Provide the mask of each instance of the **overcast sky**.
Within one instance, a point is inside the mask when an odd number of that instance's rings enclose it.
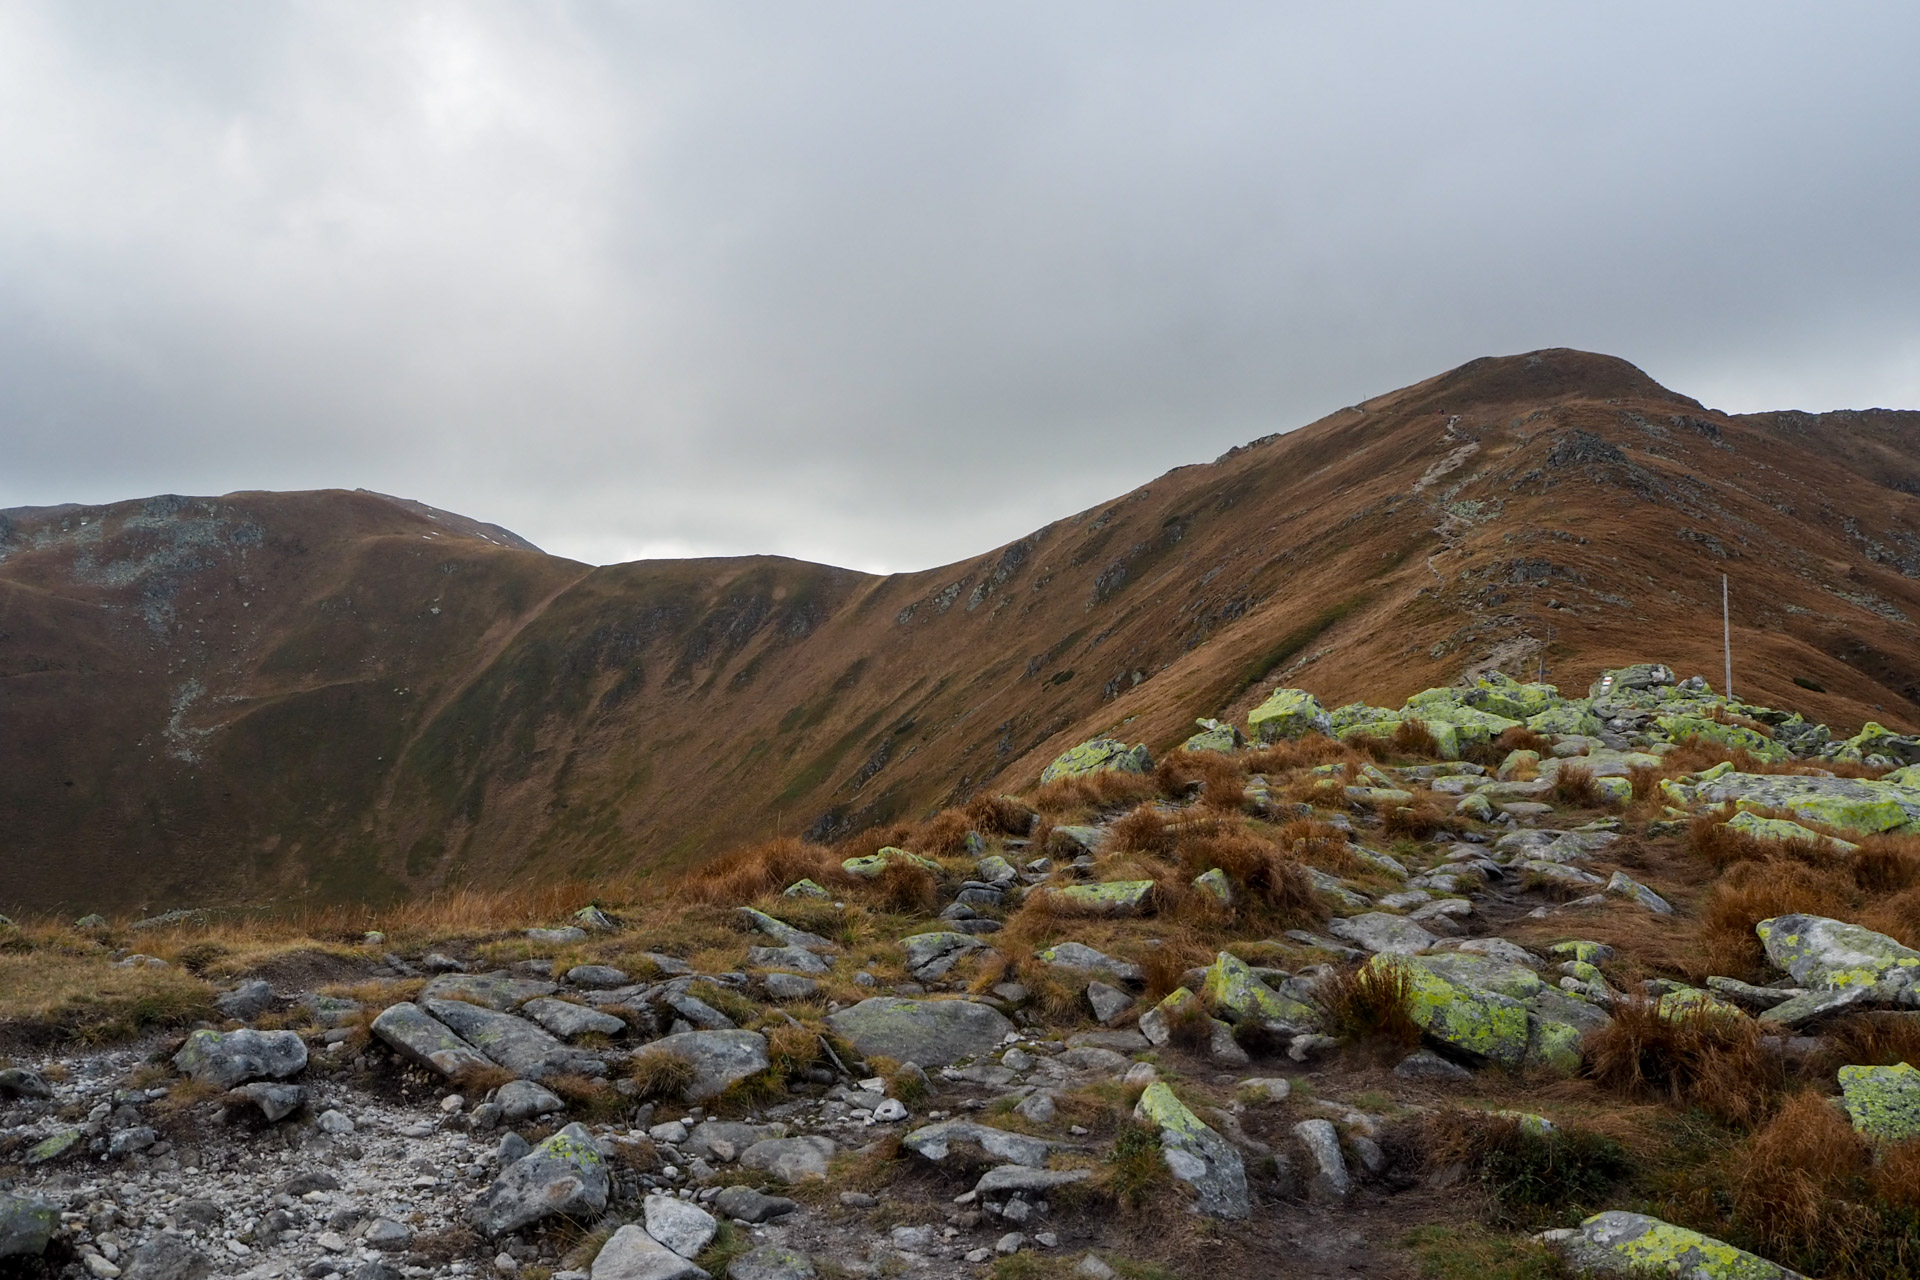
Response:
[[[916,569],[967,557],[1194,460],[1482,355],[1567,345],[1612,352],[1717,408],[1920,406],[1920,4],[1634,4],[920,3],[192,3],[0,0],[0,506],[259,488],[369,487],[506,524],[552,551],[591,561],[770,551],[870,569]]]

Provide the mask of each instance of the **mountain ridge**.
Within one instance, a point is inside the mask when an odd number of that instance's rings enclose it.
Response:
[[[548,555],[500,527],[364,491],[176,497],[17,511],[0,523],[0,808],[14,833],[0,908],[169,907],[211,901],[383,901],[459,883],[589,874],[636,863],[675,869],[737,841],[785,830],[827,838],[1029,778],[1071,742],[1111,729],[1160,751],[1185,738],[1195,707],[1233,716],[1277,680],[1312,688],[1328,701],[1413,691],[1494,667],[1583,687],[1595,672],[1659,651],[1718,678],[1718,573],[1733,572],[1738,690],[1836,725],[1920,721],[1920,660],[1909,659],[1920,602],[1920,412],[1722,414],[1661,386],[1624,360],[1559,349],[1479,360],[1151,480],[1133,491],[953,565],[883,576],[766,555],[592,567]]]

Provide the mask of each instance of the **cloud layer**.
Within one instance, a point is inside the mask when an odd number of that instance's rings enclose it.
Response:
[[[968,556],[1190,461],[1475,357],[1561,344],[1610,351],[1719,408],[1920,405],[1919,83],[1909,64],[1920,17],[1913,5],[1385,5],[389,4],[74,6],[26,0],[0,9],[0,506],[238,489],[368,486],[504,523],[554,551],[591,560],[770,551],[868,568],[918,568]]]

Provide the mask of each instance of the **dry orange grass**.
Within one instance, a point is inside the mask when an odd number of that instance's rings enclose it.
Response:
[[[1594,775],[1588,767],[1566,762],[1556,773],[1553,791],[1554,797],[1560,804],[1582,809],[1594,809],[1606,807],[1606,799],[1599,789]]]
[[[1276,845],[1299,862],[1339,875],[1351,875],[1361,872],[1365,866],[1353,853],[1345,831],[1330,824],[1311,818],[1304,817],[1291,819],[1279,825],[1272,834]]]
[[[1787,1097],[1770,1123],[1754,1135],[1740,1154],[1733,1188],[1735,1219],[1758,1237],[1769,1256],[1817,1254],[1833,1259],[1850,1253],[1849,1238],[1873,1233],[1872,1214],[1840,1197],[1862,1184],[1873,1162],[1869,1145],[1826,1099],[1807,1091]]]
[[[1758,1022],[1703,1010],[1688,1010],[1671,1017],[1661,1016],[1654,1002],[1632,1000],[1616,1003],[1611,1022],[1589,1034],[1583,1044],[1586,1074],[1602,1087],[1634,1099],[1666,1101],[1683,1108],[1696,1107],[1727,1124],[1752,1125],[1767,1115],[1786,1079],[1781,1060],[1762,1045]]]
[[[964,809],[948,808],[927,821],[911,839],[906,847],[936,858],[958,856],[966,852],[967,835],[974,830],[971,818]]]
[[[1456,832],[1467,828],[1467,822],[1433,799],[1431,792],[1417,792],[1412,803],[1404,805],[1380,805],[1375,807],[1384,831],[1390,837],[1425,841],[1443,831]]]
[[[1316,734],[1257,747],[1240,757],[1249,771],[1270,776],[1329,763],[1360,763],[1362,755],[1344,742]]]
[[[1181,750],[1167,754],[1157,766],[1155,774],[1160,791],[1170,797],[1181,797],[1198,790],[1200,803],[1203,808],[1231,811],[1238,810],[1243,803],[1248,770],[1242,758],[1215,752],[1189,752]]]
[[[1139,852],[1160,855],[1171,853],[1175,842],[1174,834],[1164,814],[1151,802],[1138,806],[1112,824],[1109,829],[1109,848],[1116,852]]]
[[[1268,924],[1295,927],[1324,925],[1328,913],[1299,860],[1291,853],[1243,828],[1223,827],[1215,829],[1193,828],[1180,830],[1174,844],[1180,867],[1176,875],[1183,889],[1192,878],[1217,868],[1229,878],[1241,900],[1237,904],[1243,917],[1251,915]],[[1194,896],[1211,906],[1211,896],[1200,892]]]
[[[1441,755],[1440,745],[1425,721],[1417,719],[1410,719],[1401,722],[1390,739],[1390,746],[1401,755],[1436,761]]]
[[[1033,809],[1017,797],[995,794],[983,794],[971,798],[964,809],[972,826],[984,835],[1023,836],[1029,832],[1037,816]]]
[[[784,837],[728,852],[686,873],[673,888],[684,900],[729,906],[752,901],[770,893],[777,893],[801,879],[810,878],[821,884],[847,884],[851,879],[841,870],[835,850],[788,837]]]
[[[1155,775],[1126,773],[1108,771],[1074,777],[1057,779],[1033,792],[1029,798],[1033,808],[1043,815],[1057,817],[1077,812],[1129,806],[1159,795],[1159,784]]]
[[[1409,1013],[1413,987],[1405,969],[1396,963],[1362,965],[1328,974],[1315,985],[1314,1000],[1326,1012],[1333,1031],[1364,1051],[1402,1053],[1420,1043],[1422,1032]]]
[[[1765,980],[1772,970],[1753,927],[1760,921],[1784,914],[1802,913],[1838,917],[1848,914],[1854,899],[1854,886],[1845,874],[1783,859],[1743,861],[1730,866],[1709,893],[1701,919],[1701,944],[1708,971],[1748,980]]]

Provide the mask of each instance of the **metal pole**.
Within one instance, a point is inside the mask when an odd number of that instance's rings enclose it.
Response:
[[[1733,698],[1733,691],[1731,667],[1730,613],[1728,603],[1728,582],[1727,575],[1723,574],[1723,645],[1725,661],[1725,696],[1730,702]]]

